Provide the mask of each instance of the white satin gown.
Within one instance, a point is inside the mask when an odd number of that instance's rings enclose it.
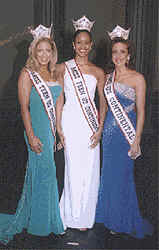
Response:
[[[90,148],[90,137],[92,136],[92,132],[84,115],[82,111],[81,107],[74,90],[73,84],[70,78],[67,70],[66,69],[64,80],[64,88],[65,96],[66,100],[63,108],[62,117],[62,127],[65,138],[66,147],[65,150],[65,173],[64,188],[60,202],[60,211],[65,230],[67,227],[72,228],[92,228],[95,220],[95,214],[98,192],[99,187],[100,165],[100,159],[99,144],[93,149]],[[93,75],[83,74],[88,90],[90,98],[94,103],[95,92],[97,81]]]

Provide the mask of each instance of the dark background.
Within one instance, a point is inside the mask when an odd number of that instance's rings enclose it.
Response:
[[[0,41],[7,39],[11,36],[12,40],[0,47],[0,212],[14,213],[21,194],[24,179],[27,156],[27,151],[24,140],[23,133],[23,125],[20,114],[20,109],[17,94],[17,82],[20,71],[26,62],[28,46],[32,37],[24,32],[25,28],[30,25],[36,26],[41,23],[49,26],[53,20],[55,34],[55,38],[59,53],[58,63],[70,58],[73,54],[71,40],[73,30],[71,20],[80,18],[84,14],[90,19],[96,21],[92,30],[94,41],[94,47],[89,58],[96,64],[104,68],[109,56],[108,51],[109,42],[107,32],[112,30],[118,24],[126,28],[131,27],[130,39],[134,41],[137,52],[137,60],[136,69],[145,75],[147,85],[146,114],[145,125],[142,140],[142,157],[136,161],[135,174],[137,193],[142,214],[147,217],[155,225],[157,225],[158,181],[158,101],[159,87],[158,83],[159,75],[158,67],[159,61],[158,34],[158,0],[152,0],[83,0],[78,1],[72,0],[13,0],[15,1],[6,0],[0,2]],[[59,190],[61,194],[63,183],[63,171],[64,167],[63,150],[55,155],[57,167],[57,174],[59,185]]]

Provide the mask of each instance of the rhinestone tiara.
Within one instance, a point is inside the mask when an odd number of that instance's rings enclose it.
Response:
[[[130,29],[130,28],[127,30],[124,29],[118,25],[111,31],[113,32],[108,32],[108,34],[111,40],[112,40],[116,37],[120,37],[124,39],[125,40],[127,40],[129,35]]]
[[[40,25],[35,28],[34,30],[32,29],[30,29],[30,32],[33,36],[34,40],[36,40],[42,37],[45,37],[50,38],[51,36],[52,23],[51,26],[48,28],[46,27],[40,24]]]
[[[75,29],[75,31],[80,30],[88,30],[90,32],[91,29],[95,21],[91,21],[85,16],[82,17],[76,21],[73,20],[72,23],[73,21],[73,25]]]

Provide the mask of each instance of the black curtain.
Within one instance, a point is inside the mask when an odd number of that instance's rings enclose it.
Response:
[[[126,13],[126,23],[128,27],[131,27],[130,38],[132,40],[133,40],[136,46],[136,52],[137,50],[136,58],[136,62],[137,70],[147,75],[152,73],[157,70],[157,60],[156,62],[157,56],[157,49],[158,43],[157,45],[158,27],[158,0],[151,0],[153,1],[145,0],[127,0]]]
[[[42,24],[49,27],[51,24],[52,22],[53,24],[53,33],[56,44],[58,51],[58,62],[60,62],[63,60],[64,50],[64,10],[65,4],[64,6],[65,1],[63,0],[34,0],[33,4],[34,10],[34,23],[35,27],[40,24]]]
[[[126,7],[126,26],[131,28],[130,39],[134,42],[136,49],[136,70],[144,74],[146,81],[147,85],[146,108],[146,117],[141,146],[142,146],[142,157],[136,161],[136,167],[135,171],[137,192],[142,213],[147,217],[149,217],[153,224],[157,224],[157,205],[158,201],[157,182],[158,182],[157,178],[158,168],[157,164],[158,152],[158,113],[157,109],[158,101],[158,93],[159,88],[157,87],[158,75],[158,59],[159,55],[158,50],[158,0],[127,0]]]
[[[28,45],[28,41],[23,37],[24,40],[20,41],[16,41],[10,44],[10,46],[15,46],[17,50],[17,54],[14,60],[12,74],[10,78],[6,81],[3,87],[1,87],[0,106],[0,213],[9,213],[11,214],[15,212],[19,198],[20,198],[23,186],[25,173],[25,169],[27,160],[27,152],[26,145],[24,139],[24,130],[23,123],[21,117],[20,110],[20,106],[18,100],[18,89],[17,85],[19,74],[25,63],[27,57]]]
[[[53,36],[55,40],[58,52],[58,63],[64,61],[64,39],[65,41],[64,34],[64,22],[65,0],[34,0],[34,23],[35,27],[40,24],[42,24],[48,27],[53,23]],[[64,154],[63,150],[59,150],[61,151],[55,153],[55,159],[57,172],[57,176],[59,192],[60,196],[61,196],[62,191],[63,187],[64,175]],[[59,139],[57,134],[57,136],[57,142]]]

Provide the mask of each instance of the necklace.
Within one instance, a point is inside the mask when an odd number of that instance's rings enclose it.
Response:
[[[85,63],[81,64],[77,62],[76,62],[78,66],[82,66],[89,65],[89,63]]]
[[[79,63],[75,60],[77,65],[80,66],[82,66],[89,65],[89,64],[88,60],[87,63]]]
[[[46,69],[41,69],[43,70],[39,70],[39,73],[41,76],[45,81],[49,81],[51,78],[50,72]]]
[[[77,63],[78,66],[84,66],[89,64],[79,64]]]

